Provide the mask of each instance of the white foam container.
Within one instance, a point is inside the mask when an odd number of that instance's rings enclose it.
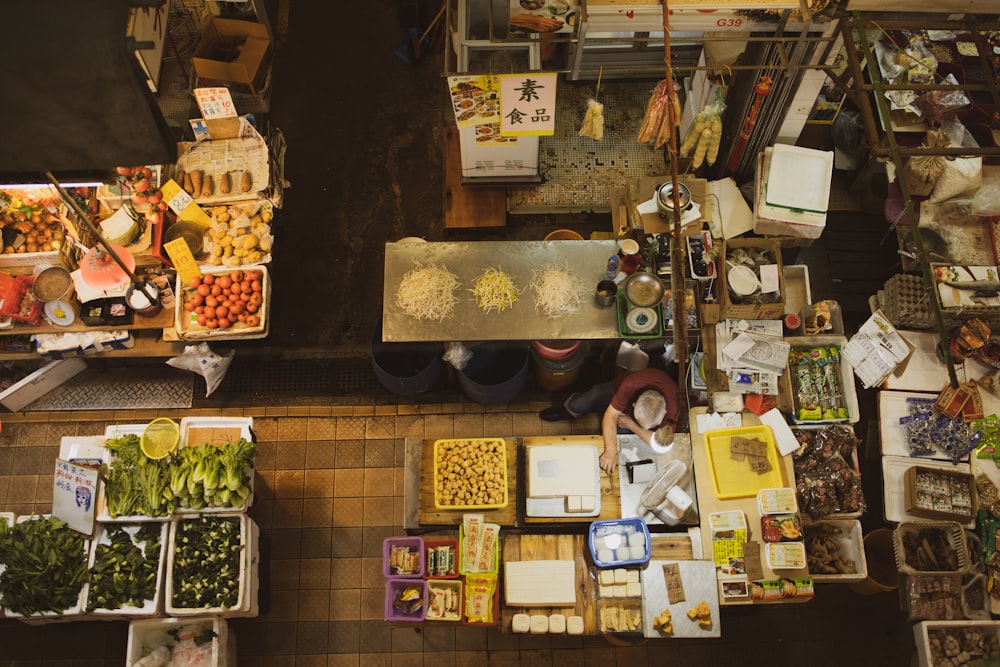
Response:
[[[102,483],[99,489],[96,510],[96,518],[99,523],[131,523],[155,521],[160,522],[170,521],[171,515],[156,516],[140,515],[124,515],[112,518],[108,510],[105,489],[106,485]],[[104,435],[105,439],[117,438],[127,435],[134,435],[141,437],[149,422],[138,424],[113,424],[106,427]],[[114,458],[113,452],[106,450],[105,462],[110,465]]]
[[[179,523],[196,519],[194,517],[177,518],[170,522],[169,543],[167,554],[165,577],[165,597],[164,606],[166,614],[170,616],[184,616],[217,615],[221,617],[245,617],[256,616],[259,612],[257,597],[259,590],[259,531],[256,523],[243,514],[219,515],[213,518],[231,518],[239,521],[243,548],[238,582],[239,590],[237,602],[233,607],[191,608],[173,606],[173,570],[176,539]]]
[[[808,524],[804,526],[806,541],[808,546],[810,529],[814,527],[827,526],[840,529],[840,534],[831,536],[838,546],[838,552],[854,561],[857,570],[851,573],[835,574],[821,574],[810,572],[810,576],[818,583],[845,583],[867,579],[867,563],[864,549],[862,528],[860,520],[834,520],[832,521],[819,521],[814,524]]]
[[[16,517],[14,513],[8,512],[0,512],[0,523],[2,523],[9,527],[14,525]],[[4,563],[0,562],[0,575],[4,571],[5,567]],[[4,608],[0,607],[0,617],[2,617]]]
[[[192,428],[231,428],[238,427],[240,431],[240,436],[249,441],[255,442],[255,435],[252,429],[253,421],[252,417],[185,417],[180,420],[180,438],[179,449],[190,446],[197,446],[202,443],[188,443],[189,433]],[[250,494],[240,506],[205,507],[201,509],[179,507],[176,511],[177,516],[188,516],[204,514],[225,514],[241,512],[246,512],[254,500],[255,468],[251,466],[249,477]]]
[[[949,620],[920,621],[913,626],[914,638],[917,650],[918,664],[932,667],[930,645],[930,631],[937,629],[948,629],[952,631],[963,628],[976,628],[994,634],[1000,642],[1000,621]]]
[[[118,609],[95,609],[87,613],[92,614],[97,617],[108,617],[109,621],[122,617],[131,618],[157,615],[163,608],[163,575],[165,563],[165,556],[168,543],[169,525],[166,521],[160,524],[160,548],[157,567],[156,587],[153,599],[145,601],[144,605],[140,607],[129,605],[124,605]],[[111,543],[109,536],[110,528],[116,527],[124,528],[133,539],[133,543],[141,549],[145,547],[145,542],[135,543],[135,535],[140,528],[139,524],[116,524],[100,525],[91,546],[88,562],[88,571],[95,566],[97,548],[102,544],[107,545]],[[86,610],[89,602],[90,586],[89,582],[85,586],[85,592],[83,609]]]
[[[84,583],[77,598],[77,602],[72,606],[65,609],[60,612],[44,612],[27,616],[9,610],[4,607],[3,611],[5,618],[12,618],[21,620],[27,623],[45,623],[62,620],[75,620],[82,615],[85,601],[86,589],[86,583]],[[16,523],[23,523],[31,520],[51,518],[51,514],[41,515],[23,515],[16,518]],[[84,557],[86,561],[89,554],[91,540],[85,538],[83,542]],[[0,564],[0,573],[5,569],[4,565]],[[8,517],[13,515],[7,514]]]
[[[217,634],[212,643],[212,667],[223,667],[236,664],[235,655],[230,653],[228,646],[230,637],[226,620],[218,617],[210,618],[159,618],[132,621],[129,626],[126,655],[126,665],[131,665],[144,657],[144,651],[148,652],[161,645],[173,645],[175,641],[168,632],[193,625],[212,629]]]

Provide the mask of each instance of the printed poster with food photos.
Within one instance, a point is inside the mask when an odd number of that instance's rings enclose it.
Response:
[[[577,7],[577,0],[509,0],[510,4],[508,31],[512,37],[523,36],[540,33],[547,33],[551,34],[572,32],[577,22],[579,11]]]
[[[449,93],[458,128],[480,125],[499,124],[499,78],[491,75],[477,75],[475,76],[448,76]]]
[[[500,134],[504,136],[549,136],[554,134],[556,105],[557,73],[532,72],[524,74],[500,75]]]

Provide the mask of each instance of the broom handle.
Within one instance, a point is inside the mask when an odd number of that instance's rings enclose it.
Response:
[[[418,44],[423,42],[423,41],[429,34],[443,15],[446,5],[442,5],[442,6],[437,13],[434,18],[420,37]]]

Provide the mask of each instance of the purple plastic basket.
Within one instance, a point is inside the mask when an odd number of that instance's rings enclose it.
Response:
[[[405,578],[389,578],[386,582],[386,590],[384,614],[386,621],[421,622],[425,620],[428,598],[427,582],[423,579]],[[409,587],[420,588],[422,597],[422,603],[417,613],[411,615],[398,612],[394,607],[393,601],[398,592]]]
[[[383,573],[385,577],[418,578],[422,577],[425,571],[425,561],[424,542],[421,537],[388,537],[383,542]],[[391,551],[394,546],[402,546],[414,551],[418,554],[418,571],[411,573],[401,573],[393,572],[390,566],[390,555]]]

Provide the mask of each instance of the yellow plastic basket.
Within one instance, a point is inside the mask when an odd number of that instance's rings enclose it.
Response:
[[[140,438],[141,451],[150,459],[163,459],[177,449],[180,437],[180,429],[178,424],[169,418],[156,418],[147,425]]]
[[[501,509],[506,507],[509,501],[508,493],[507,457],[505,440],[498,438],[471,438],[469,439],[441,439],[434,442],[433,449],[434,463],[433,472],[434,498],[435,508],[441,510],[470,510]],[[474,446],[498,443],[499,460],[492,473],[501,475],[500,480],[502,487],[502,502],[492,504],[462,504],[446,503],[442,498],[438,483],[441,478],[442,471],[439,471],[439,455],[452,448],[461,447],[464,442]]]

